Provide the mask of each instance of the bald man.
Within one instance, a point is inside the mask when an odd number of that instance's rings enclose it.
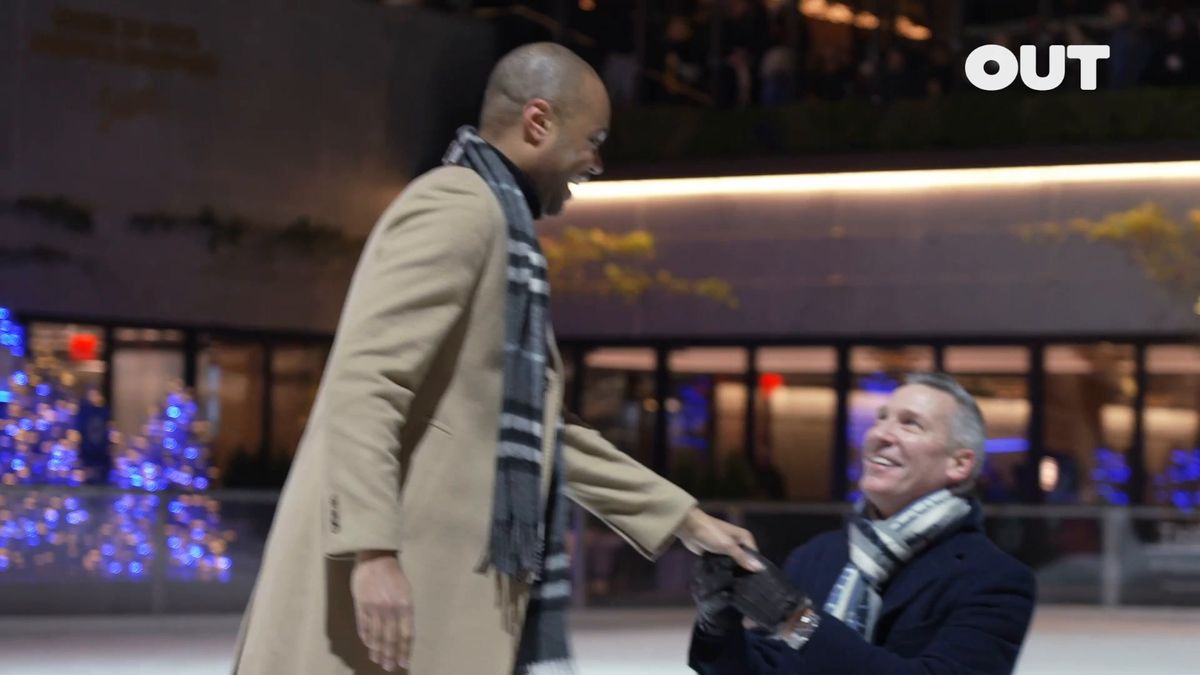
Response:
[[[563,370],[548,319],[549,288],[533,222],[562,209],[573,183],[599,174],[611,107],[600,78],[580,57],[555,44],[532,44],[505,55],[490,75],[478,129],[463,127],[447,152],[445,165],[415,180],[385,211],[368,240],[352,283],[316,402],[279,503],[252,600],[244,618],[235,659],[236,675],[357,675],[405,670],[416,675],[499,675],[573,672],[564,615],[571,598],[565,542],[567,496],[599,517],[646,557],[654,558],[678,538],[691,550],[727,553],[752,570],[760,566],[738,546],[755,546],[750,533],[704,514],[693,498],[620,452],[592,429],[563,421]]]

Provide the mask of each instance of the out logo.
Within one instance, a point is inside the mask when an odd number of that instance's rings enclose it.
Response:
[[[1047,91],[1057,89],[1065,79],[1067,58],[1080,61],[1080,89],[1089,91],[1097,89],[1097,65],[1100,60],[1109,58],[1110,50],[1109,45],[1053,45],[1049,47],[1048,73],[1044,75],[1038,74],[1037,49],[1032,45],[1021,45],[1019,58],[1003,45],[989,44],[974,49],[968,56],[965,63],[965,73],[968,81],[978,89],[989,91],[1003,90],[1013,83],[1019,74],[1026,87],[1039,91]],[[999,67],[997,73],[988,73],[983,66],[993,61]]]

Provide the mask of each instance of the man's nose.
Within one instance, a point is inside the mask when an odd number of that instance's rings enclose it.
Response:
[[[894,443],[896,439],[894,423],[888,420],[883,420],[876,423],[868,432],[868,437],[879,442],[880,445],[889,445]]]

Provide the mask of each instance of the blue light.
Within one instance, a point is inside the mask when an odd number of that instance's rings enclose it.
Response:
[[[29,547],[35,548],[39,546],[41,541],[38,536],[30,536],[26,538],[26,542]]]
[[[205,490],[208,486],[208,480],[202,477],[198,477],[194,479],[193,484],[194,487],[199,490]]]
[[[177,428],[176,424],[173,422],[166,422],[163,428],[165,433],[171,434],[175,432]]]
[[[74,511],[67,515],[67,522],[72,525],[79,525],[87,520],[87,513],[82,511]]]
[[[887,376],[885,373],[877,372],[860,379],[859,388],[864,391],[883,394],[890,393],[898,387],[897,381]]]
[[[204,556],[204,551],[202,547],[194,544],[189,547],[188,552],[189,556],[194,559],[198,559]]]
[[[7,425],[5,430],[8,435],[13,437],[17,436],[20,432],[19,428],[14,424]]]
[[[28,377],[26,373],[22,371],[16,371],[12,377],[14,382],[19,386],[25,386],[29,383]]]
[[[191,532],[191,536],[193,540],[200,541],[204,539],[206,533],[203,529],[199,528],[194,528]]]
[[[223,556],[217,559],[217,566],[219,570],[225,571],[230,569],[232,565],[231,560],[227,557]]]
[[[19,423],[19,428],[24,431],[31,431],[34,427],[33,421],[28,418],[22,418]]]
[[[36,429],[40,432],[44,432],[49,429],[50,425],[47,421],[39,419],[35,425]],[[61,454],[60,449],[55,451]]]
[[[987,454],[998,454],[1023,453],[1028,451],[1028,443],[1027,439],[1021,438],[996,438],[996,439],[986,439],[984,449]]]
[[[176,514],[182,513],[185,509],[184,505],[178,501],[174,501],[169,505],[168,509],[171,513]]]
[[[180,417],[182,413],[181,409],[177,406],[173,405],[168,407],[166,413],[168,417],[172,419],[176,419]]]
[[[104,544],[101,548],[101,552],[103,556],[108,557],[112,557],[115,553],[115,546],[111,544]]]
[[[141,575],[144,570],[144,568],[142,564],[138,562],[131,562],[128,567],[130,574],[136,576]]]
[[[10,319],[10,310],[4,307],[0,307],[0,320],[4,320],[6,321]]]
[[[11,461],[10,465],[13,471],[19,472],[26,468],[26,464],[25,461],[19,458],[15,458]]]
[[[137,550],[138,554],[142,556],[149,556],[153,551],[153,547],[148,543],[143,543],[138,545]]]
[[[143,486],[143,480],[142,476],[138,475],[134,475],[130,477],[130,483],[133,487],[137,487],[139,488]]]
[[[48,523],[57,523],[59,519],[59,515],[58,511],[51,509],[47,509],[44,515],[44,520]]]
[[[177,550],[181,548],[182,544],[181,540],[178,536],[173,536],[168,538],[167,543],[168,547],[173,550]]]
[[[199,452],[196,448],[192,447],[187,447],[184,453],[186,459],[195,461],[199,456]]]
[[[122,570],[122,565],[119,563],[114,561],[108,565],[107,569],[110,574],[115,576],[120,574]]]
[[[1174,491],[1172,495],[1172,503],[1178,508],[1185,510],[1190,510],[1192,506],[1192,501],[1191,496],[1189,493],[1182,491]]]
[[[36,388],[36,394],[40,397],[48,397],[51,393],[51,388],[48,384],[42,383],[44,384],[39,384]]]
[[[12,400],[12,392],[5,390],[0,390],[0,403],[10,403]]]
[[[0,570],[4,570],[9,568],[9,559],[6,557],[0,556]]]
[[[166,438],[163,442],[163,447],[169,450],[173,450],[177,449],[178,445],[177,441],[172,438]]]

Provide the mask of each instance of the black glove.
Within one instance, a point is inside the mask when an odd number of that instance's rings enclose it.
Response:
[[[705,552],[696,563],[690,589],[697,608],[697,625],[702,632],[718,636],[727,634],[738,628],[741,623],[741,616],[732,604],[734,584],[740,568],[731,557]]]
[[[747,548],[748,553],[757,559],[764,567],[763,571],[751,574],[736,575],[733,586],[732,603],[737,610],[760,626],[774,632],[799,607],[805,602],[806,598],[784,575],[781,570],[760,554]]]

